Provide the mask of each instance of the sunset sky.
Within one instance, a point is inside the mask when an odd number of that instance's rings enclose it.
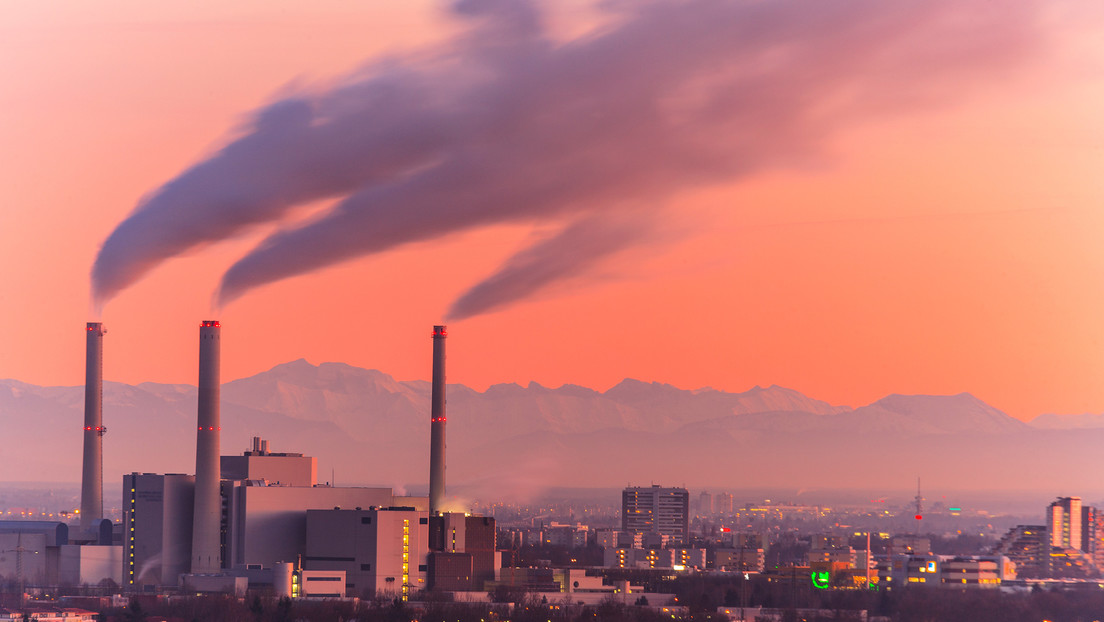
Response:
[[[9,329],[0,349],[0,376],[48,386],[83,383],[84,322],[101,319],[106,325],[105,378],[118,382],[196,383],[198,322],[222,321],[224,383],[299,357],[379,369],[401,380],[429,379],[432,324],[449,323],[449,381],[481,389],[500,382],[585,385],[603,391],[625,377],[734,391],[775,383],[836,404],[860,406],[891,393],[970,393],[1022,420],[1043,413],[1104,413],[1104,22],[1092,2],[925,2],[887,15],[869,14],[885,2],[841,2],[850,12],[802,2],[676,2],[679,20],[663,13],[672,4],[552,2],[535,25],[494,16],[518,4],[499,0],[375,2],[74,2],[0,2],[0,321]],[[299,98],[351,115],[344,97],[372,97],[381,75],[425,89],[426,99],[350,120],[350,127],[409,123],[440,144],[403,162],[393,187],[369,178],[162,257],[127,260],[144,270],[95,302],[89,274],[106,239],[141,204],[159,207],[157,189],[228,147],[252,132],[270,131],[255,114]],[[210,186],[185,180],[164,208],[166,226],[142,240],[156,253],[167,248],[157,236],[215,227],[222,213],[202,210]],[[278,246],[326,219],[342,200],[363,189],[368,199],[313,246]],[[383,241],[367,250],[336,250],[333,231],[359,241],[377,229]],[[215,295],[231,265],[247,277],[216,309]],[[303,158],[299,144],[275,141],[264,152]],[[389,157],[414,141],[402,134],[378,150]],[[261,186],[298,176],[261,175]]]

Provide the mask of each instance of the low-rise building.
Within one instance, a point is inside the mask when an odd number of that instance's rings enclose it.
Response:
[[[714,568],[739,572],[762,572],[765,567],[765,553],[763,548],[739,548],[737,549],[716,549],[714,560]]]
[[[1005,556],[948,556],[927,554],[929,555],[896,555],[890,561],[889,576],[890,586],[915,585],[934,587],[995,588],[1005,581],[1016,579],[1015,565]]]

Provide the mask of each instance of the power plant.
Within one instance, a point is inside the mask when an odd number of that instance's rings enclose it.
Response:
[[[477,590],[493,579],[502,559],[495,551],[495,519],[445,512],[446,326],[432,327],[429,496],[407,496],[387,487],[339,487],[317,481],[317,460],[304,454],[270,450],[268,441],[256,436],[243,455],[223,456],[220,450],[221,323],[215,319],[200,322],[196,424],[195,474],[130,472],[122,477],[122,521],[117,525],[103,518],[102,466],[103,410],[103,325],[94,321],[86,325],[86,369],[80,531],[72,533],[64,522],[12,523],[0,526],[0,533],[11,532],[44,550],[43,564],[36,566],[47,581],[95,584],[109,580],[130,591],[243,592],[250,586],[270,586],[286,596],[346,597],[389,592],[404,600],[425,589]]]

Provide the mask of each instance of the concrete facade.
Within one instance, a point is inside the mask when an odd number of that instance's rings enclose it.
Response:
[[[611,568],[636,568],[640,569],[689,567],[704,569],[706,565],[706,549],[688,549],[682,548],[660,549],[608,548],[603,551],[603,566]]]
[[[404,598],[425,588],[428,568],[429,514],[427,510],[397,507],[391,508],[352,510],[310,510],[306,512],[306,551],[303,564],[305,570],[342,570],[346,572],[345,595],[350,596],[383,594]]]
[[[209,320],[201,323],[200,332],[196,461],[193,515],[193,529],[190,568],[192,573],[209,573],[218,572],[222,565],[221,551],[222,547],[221,528],[222,506],[220,495],[220,373],[221,327],[218,321]]]
[[[719,549],[715,550],[714,568],[740,572],[762,572],[765,568],[765,551],[761,548],[738,548],[734,549]]]
[[[674,542],[686,542],[688,534],[689,502],[689,492],[684,488],[666,488],[654,485],[650,487],[629,487],[624,489],[622,495],[622,530],[631,533],[653,533],[667,536]]]
[[[81,532],[86,534],[92,532],[94,526],[103,518],[102,445],[102,438],[105,431],[102,420],[102,395],[103,337],[106,332],[100,322],[88,322],[86,328],[86,376],[84,398],[83,456],[80,519]]]
[[[433,343],[431,398],[431,427],[429,493],[429,512],[434,514],[444,511],[446,465],[445,461],[446,443],[445,439],[446,411],[445,341],[447,337],[446,326],[434,326],[432,335]]]
[[[49,583],[57,582],[58,547],[48,545],[53,541],[47,533],[7,532],[0,532],[0,576],[18,581],[22,579],[26,584]]]
[[[122,585],[123,555],[123,546],[75,545],[65,545],[60,547],[58,583],[62,585],[85,585],[96,586],[106,581],[110,581],[116,585]]]
[[[1080,497],[1060,497],[1049,505],[1047,512],[1047,538],[1051,546],[1062,548],[1082,549],[1082,503]]]
[[[464,554],[471,557],[471,570],[464,570],[462,561],[451,561],[445,558],[432,564],[430,587],[434,589],[460,590],[483,589],[484,584],[494,579],[501,562],[496,552],[497,535],[496,524],[494,517],[471,516],[461,513],[444,513],[430,517],[429,545],[431,556]],[[457,568],[458,574],[451,577],[447,575],[450,568]],[[444,587],[464,585],[466,580],[469,587]]]
[[[193,475],[132,473],[123,477],[123,540],[122,585],[178,585],[179,576],[190,571],[193,507],[195,480]]]
[[[225,480],[265,480],[271,484],[301,487],[311,487],[317,485],[317,459],[298,453],[270,453],[267,448],[268,442],[254,436],[253,449],[238,456],[220,456],[220,477]]]
[[[400,506],[411,506],[426,512],[428,503],[426,498],[394,497],[390,488],[349,488],[322,486],[306,487],[257,485],[255,481],[223,481],[223,487],[227,502],[226,566],[231,568],[247,564],[261,564],[267,567],[278,562],[294,561],[306,551],[307,511],[322,510]]]

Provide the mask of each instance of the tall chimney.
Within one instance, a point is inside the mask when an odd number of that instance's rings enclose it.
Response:
[[[198,419],[191,573],[215,573],[221,571],[221,549],[220,526],[221,518],[219,446],[220,429],[220,322],[207,320],[200,324],[199,378],[198,383]]]
[[[445,488],[445,426],[446,422],[445,375],[445,341],[447,334],[445,326],[434,326],[432,337],[433,341],[432,385],[431,402],[431,432],[429,498],[429,513],[433,515],[443,511]]]
[[[102,488],[102,437],[105,431],[102,422],[102,384],[103,336],[105,332],[100,322],[88,322],[86,328],[86,367],[82,480],[80,518],[80,527],[83,534],[90,534],[103,517]]]

